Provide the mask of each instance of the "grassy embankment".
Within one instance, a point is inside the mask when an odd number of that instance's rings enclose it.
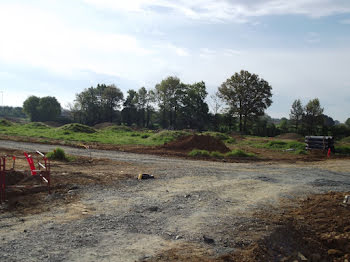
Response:
[[[110,126],[100,129],[96,129],[86,126],[78,124],[70,124],[59,127],[51,127],[42,123],[17,124],[4,120],[0,120],[0,135],[30,137],[38,139],[37,141],[45,143],[51,140],[58,140],[65,141],[66,144],[81,143],[96,143],[118,145],[132,145],[155,146],[160,145],[173,140],[181,136],[190,134],[189,132],[183,131],[164,131],[142,130],[134,130],[125,126]],[[221,140],[233,150],[227,154],[230,156],[253,157],[254,155],[246,152],[255,151],[250,149],[256,148],[265,149],[273,151],[283,151],[295,154],[305,154],[303,139],[302,136],[299,141],[273,138],[246,136],[235,138],[229,135],[216,132],[205,132],[202,134],[210,135]],[[348,137],[336,142],[336,148],[339,153],[346,154],[350,154],[350,137]],[[203,155],[204,156],[209,155],[213,157],[223,157],[223,155],[217,152],[206,152],[197,150],[189,154],[193,156]]]

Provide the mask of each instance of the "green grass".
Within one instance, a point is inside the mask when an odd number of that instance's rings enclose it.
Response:
[[[194,157],[209,157],[210,155],[209,151],[205,150],[193,149],[192,151],[188,153],[189,156]]]
[[[68,161],[71,159],[66,155],[64,150],[60,148],[57,148],[52,151],[47,153],[46,156],[47,158],[51,160]]]
[[[217,151],[214,151],[210,152],[210,154],[211,157],[219,158],[223,158],[225,155]]]
[[[103,144],[128,145],[139,145],[152,146],[161,145],[182,136],[192,134],[184,131],[164,131],[156,132],[149,130],[134,130],[129,127],[123,126],[111,126],[97,130],[87,126],[79,124],[70,124],[57,128],[48,126],[42,123],[34,122],[27,124],[16,124],[14,123],[10,125],[5,121],[0,123],[0,134],[6,135],[17,136],[31,137],[40,139],[42,141],[50,141],[50,139],[61,140],[65,141],[67,143],[75,143],[73,142],[88,143],[95,142]]]
[[[335,151],[336,153],[346,155],[350,155],[350,146],[335,146]]]
[[[232,144],[236,143],[236,140],[230,136],[224,133],[208,131],[201,134],[205,135],[209,135],[224,142],[225,143]]]
[[[256,157],[256,155],[252,153],[248,153],[243,151],[244,150],[238,149],[234,150],[231,150],[233,151],[226,153],[225,157]]]

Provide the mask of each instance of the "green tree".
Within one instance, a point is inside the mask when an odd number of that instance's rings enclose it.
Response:
[[[247,71],[242,70],[240,73],[236,73],[224,82],[218,89],[220,96],[229,106],[234,114],[239,117],[239,128],[240,132],[247,132],[247,124],[248,120],[264,114],[264,110],[271,105],[272,101],[271,99],[272,95],[271,91],[272,89],[268,82],[263,79],[260,79],[258,75],[252,74]]]
[[[287,133],[288,131],[288,125],[289,127],[288,119],[283,117],[281,120],[280,124],[278,126],[281,131],[281,133]]]
[[[181,83],[179,78],[170,76],[159,83],[155,87],[156,91],[156,95],[158,103],[161,113],[161,122],[163,127],[177,128],[177,114],[181,106],[180,102],[183,95],[184,84]]]
[[[122,119],[123,123],[125,123],[129,126],[137,122],[137,110],[136,106],[137,102],[137,92],[134,90],[131,89],[127,91],[128,95],[126,98],[124,103],[123,106],[124,107],[122,111]]]
[[[345,121],[345,125],[347,125],[350,129],[350,118],[349,118]]]
[[[120,104],[123,100],[123,95],[122,91],[113,84],[105,87],[102,92],[101,99],[102,105],[103,105],[108,117],[109,122],[113,122],[113,117],[115,113],[115,112],[120,106]]]
[[[61,112],[61,106],[60,104],[55,97],[52,97],[48,96],[46,97],[40,98],[38,108],[39,115],[40,121],[52,121],[57,120],[58,116],[60,116]]]
[[[95,87],[91,87],[87,89],[76,95],[75,103],[72,107],[74,110],[74,115],[81,120],[82,123],[90,125],[93,125],[97,123],[109,121],[109,122],[113,122],[118,108],[123,100],[123,94],[121,90],[113,84],[111,85],[99,84]]]
[[[201,82],[195,83],[191,85],[187,85],[184,87],[182,99],[181,103],[182,105],[180,112],[181,118],[186,128],[197,129],[202,130],[204,127],[208,119],[208,111],[209,111],[207,103],[205,101],[207,94],[205,83],[203,81]]]
[[[23,104],[23,109],[25,113],[29,116],[31,121],[55,121],[57,118],[61,113],[61,106],[60,104],[55,97],[51,97],[49,96],[41,98],[35,96],[31,96],[25,100]]]
[[[32,121],[39,121],[40,117],[38,109],[39,108],[40,98],[35,96],[30,96],[24,101],[23,106],[23,110],[29,117],[31,122]]]
[[[300,125],[301,124],[304,113],[304,109],[300,100],[301,99],[298,99],[293,102],[292,107],[290,113],[290,119],[291,123],[294,127],[297,133],[298,133]]]
[[[323,120],[322,115],[324,110],[321,106],[318,97],[314,99],[309,101],[305,107],[305,114],[303,120],[304,123],[307,131],[309,135],[310,135],[314,134],[317,130],[318,125],[322,125]]]

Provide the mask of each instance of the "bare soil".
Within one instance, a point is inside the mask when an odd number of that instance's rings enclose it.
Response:
[[[65,147],[65,151],[78,156],[73,162],[52,162],[53,193],[49,196],[44,188],[42,192],[24,191],[12,195],[8,203],[0,208],[0,261],[289,261],[345,261],[349,259],[350,207],[341,205],[345,195],[349,194],[350,180],[350,162],[345,159],[327,159],[315,162],[264,162],[230,163],[203,161],[190,161],[183,158],[172,158],[110,151],[86,150]],[[50,145],[16,144],[7,144],[20,149],[0,149],[0,155],[17,155],[16,170],[22,170],[12,184],[25,182],[22,177],[29,169],[22,151],[33,152],[35,148],[44,152],[50,151]],[[140,173],[154,174],[155,179],[138,181],[136,177]]]

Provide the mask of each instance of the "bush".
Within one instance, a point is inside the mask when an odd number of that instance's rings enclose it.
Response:
[[[336,146],[335,148],[335,152],[340,154],[349,155],[350,155],[350,146]]]
[[[206,150],[193,149],[188,155],[192,157],[206,157],[210,156],[210,153]]]
[[[0,126],[13,126],[14,124],[14,123],[10,121],[5,119],[1,119],[0,122]]]
[[[51,152],[47,153],[46,157],[51,160],[56,160],[67,161],[69,160],[66,155],[64,150],[60,148],[57,148],[55,149]]]
[[[255,154],[251,153],[247,153],[240,149],[235,149],[237,150],[234,150],[225,154],[227,155],[225,156],[230,157],[255,157]]]
[[[224,156],[225,155],[217,151],[214,151],[210,153],[211,158],[212,157],[219,158],[223,158]]]

